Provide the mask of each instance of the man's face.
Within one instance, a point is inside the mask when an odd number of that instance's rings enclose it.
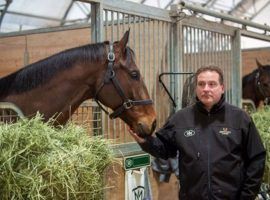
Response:
[[[209,111],[212,107],[215,104],[219,101],[221,97],[224,92],[224,87],[223,83],[222,86],[219,81],[219,75],[217,72],[213,71],[206,71],[201,73],[200,73],[197,78],[196,92],[197,96],[201,102],[205,105],[205,108]]]

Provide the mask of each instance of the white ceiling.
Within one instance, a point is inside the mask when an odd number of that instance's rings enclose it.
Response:
[[[4,33],[17,31],[60,26],[71,24],[89,22],[91,9],[90,4],[72,0],[29,0],[0,0],[0,33]],[[243,19],[247,19],[260,24],[270,24],[270,0],[197,0],[190,0],[185,2],[203,6],[208,9],[233,15]],[[170,5],[179,3],[181,0],[128,0],[130,1],[160,8],[166,9],[170,9]]]

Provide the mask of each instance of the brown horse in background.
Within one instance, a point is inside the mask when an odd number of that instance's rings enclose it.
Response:
[[[242,78],[242,98],[245,99],[249,99],[253,101],[257,109],[259,105],[262,100],[266,106],[270,104],[270,65],[262,65],[257,59],[256,61],[257,65],[257,69]]]
[[[37,112],[41,113],[46,121],[53,117],[58,124],[65,124],[71,115],[80,105],[84,101],[92,98],[106,106],[110,107],[114,111],[109,117],[114,118],[119,117],[137,132],[143,136],[149,135],[154,131],[156,123],[156,114],[147,90],[135,61],[135,56],[133,50],[127,46],[129,35],[129,31],[127,31],[121,40],[113,43],[106,42],[87,45],[69,49],[27,66],[1,79],[0,80],[0,102],[10,102],[18,106],[26,117],[33,117]]]

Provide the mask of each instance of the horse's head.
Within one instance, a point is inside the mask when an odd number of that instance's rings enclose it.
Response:
[[[270,104],[270,65],[262,65],[256,58],[257,67],[258,65],[258,70],[256,76],[256,84],[258,89],[266,104]]]
[[[106,64],[105,74],[103,73],[104,78],[101,83],[97,83],[97,89],[96,98],[105,105],[111,108],[114,112],[109,116],[112,118],[120,117],[124,121],[136,132],[140,134],[140,136],[145,137],[152,134],[156,126],[156,114],[154,109],[152,99],[151,101],[146,87],[138,67],[135,62],[135,57],[134,53],[127,45],[129,35],[129,31],[127,31],[121,40],[108,45],[108,61]]]

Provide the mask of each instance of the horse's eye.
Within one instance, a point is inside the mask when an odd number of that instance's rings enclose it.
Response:
[[[132,71],[131,73],[131,77],[134,79],[139,80],[140,79],[140,75],[138,71]]]

